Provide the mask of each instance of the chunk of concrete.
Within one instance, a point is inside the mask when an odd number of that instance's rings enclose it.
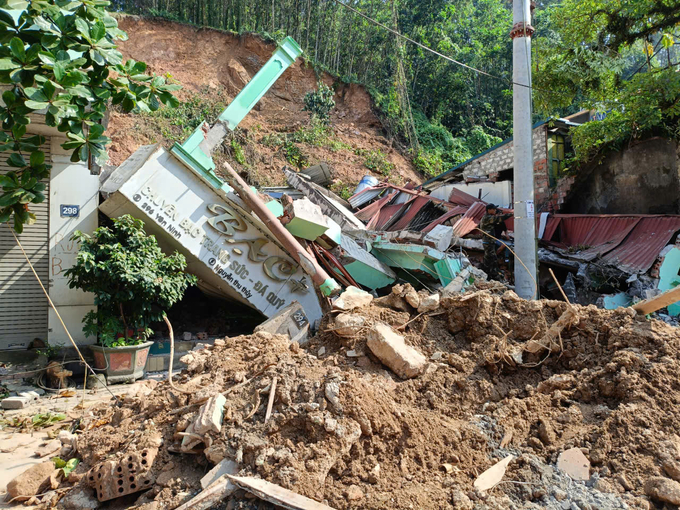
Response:
[[[404,338],[387,325],[382,323],[376,323],[373,328],[368,334],[367,345],[372,352],[377,357],[386,365],[400,377],[404,379],[416,377],[420,375],[426,370],[428,363],[426,358],[419,352],[405,343]]]
[[[586,481],[590,479],[590,461],[585,456],[580,449],[575,447],[560,453],[557,460],[557,468],[565,473],[575,480]]]
[[[8,499],[16,499],[18,501],[24,501],[29,499],[33,496],[40,493],[41,487],[49,482],[50,475],[56,470],[52,461],[47,461],[42,463],[34,465],[12,480],[7,485],[7,489]]]
[[[439,308],[440,302],[440,297],[438,293],[426,297],[420,301],[420,304],[418,308],[418,313],[425,313],[433,311]]]
[[[455,277],[449,284],[445,286],[442,292],[443,296],[447,297],[459,294],[463,291],[466,286],[471,275],[469,269],[464,269],[457,275]]]
[[[38,447],[35,451],[35,455],[40,458],[45,457],[54,453],[60,450],[62,446],[62,442],[57,439],[50,441],[42,446]]]
[[[419,295],[416,291],[410,284],[406,284],[404,293],[403,297],[408,303],[410,305],[414,308],[418,309],[420,305],[421,299]]]
[[[298,341],[299,345],[304,345],[308,339],[309,329],[309,321],[302,305],[298,301],[293,301],[275,315],[255,328],[254,332],[267,332],[273,335],[288,335],[292,341]]]
[[[2,400],[1,404],[3,409],[8,410],[24,409],[29,405],[32,399],[28,397],[20,396],[16,396],[14,397],[8,397]]]
[[[657,476],[659,477],[653,477],[647,480],[644,487],[647,496],[654,500],[672,504],[673,505],[680,505],[680,484],[676,481],[663,477]]]
[[[227,459],[223,459],[220,463],[213,467],[200,481],[203,489],[205,489],[225,474],[236,475],[239,470],[237,462]]]
[[[351,311],[351,310],[369,305],[373,300],[373,296],[369,293],[353,286],[349,286],[335,301],[333,305],[334,308],[346,311]]]
[[[94,494],[92,490],[84,487],[75,487],[59,501],[59,508],[66,510],[91,510],[99,508],[101,505],[97,498]]]
[[[200,409],[198,415],[195,420],[193,426],[193,432],[201,435],[211,431],[216,433],[220,433],[222,427],[224,406],[226,403],[226,397],[221,394],[217,394],[209,399]]]
[[[425,244],[429,245],[438,250],[444,252],[450,247],[453,240],[453,227],[444,225],[436,225],[424,238]]]
[[[335,319],[334,332],[338,334],[339,336],[348,338],[353,337],[359,334],[366,321],[364,317],[359,315],[348,313],[340,313]]]
[[[282,222],[290,233],[297,237],[308,240],[313,241],[325,233],[329,227],[325,217],[320,207],[313,203],[307,198],[302,198],[288,203],[284,205],[284,215],[282,218]]]

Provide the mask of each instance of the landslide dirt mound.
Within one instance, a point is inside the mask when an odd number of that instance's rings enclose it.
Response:
[[[280,168],[286,165],[291,166],[300,158],[306,161],[306,167],[325,161],[332,167],[335,189],[340,193],[346,186],[351,192],[364,175],[372,174],[380,179],[402,184],[409,180],[420,184],[422,178],[414,169],[409,159],[400,154],[383,135],[380,122],[371,109],[371,100],[365,89],[355,84],[343,84],[324,72],[321,79],[335,90],[336,107],[332,113],[332,133],[330,137],[301,136],[307,140],[295,143],[301,155],[294,150],[283,148],[271,140],[309,127],[309,114],[303,111],[305,94],[316,89],[317,77],[311,66],[299,59],[281,77],[240,125],[233,144],[228,140],[223,150],[225,159],[249,176],[253,183],[264,185],[281,185],[286,183]],[[147,62],[150,72],[167,77],[185,87],[176,95],[191,106],[182,108],[180,113],[164,112],[148,115],[127,115],[113,110],[110,118],[109,133],[113,141],[110,147],[111,164],[119,165],[142,144],[161,142],[167,147],[176,141],[182,142],[203,117],[212,122],[270,57],[276,47],[255,35],[237,35],[206,28],[200,28],[164,20],[122,16],[119,20],[120,27],[128,33],[129,39],[119,44],[124,57]],[[366,167],[366,161],[370,165],[377,158],[379,163],[373,172]]]
[[[162,508],[172,508],[189,499],[199,488],[198,479],[223,457],[238,461],[240,473],[261,477],[338,508],[389,509],[511,508],[586,508],[650,508],[642,486],[652,476],[680,477],[679,410],[680,333],[669,325],[637,316],[630,310],[608,311],[551,301],[524,302],[512,292],[479,291],[443,300],[440,310],[420,316],[402,302],[397,311],[383,299],[353,313],[365,317],[364,325],[350,338],[338,338],[334,312],[325,317],[320,332],[304,349],[282,337],[262,333],[225,339],[220,345],[193,353],[179,382],[194,393],[189,396],[177,393],[165,383],[120,404],[96,408],[83,423],[78,449],[83,461],[81,472],[106,459],[161,446],[153,466],[156,483],[137,503],[156,500]],[[407,342],[433,360],[425,374],[409,381],[400,380],[374,357],[366,347],[365,334],[376,320],[402,330]],[[224,423],[219,434],[209,432],[203,451],[193,455],[178,453],[183,432],[196,415],[199,403],[217,392],[228,392]],[[553,468],[559,453],[571,447],[579,447],[592,462],[591,481],[577,484]],[[472,489],[475,478],[509,453],[515,456],[502,483],[485,495]],[[268,395],[275,376],[277,383],[272,418],[264,424]],[[565,315],[572,318],[552,343],[545,339]],[[239,491],[230,505],[247,502]]]

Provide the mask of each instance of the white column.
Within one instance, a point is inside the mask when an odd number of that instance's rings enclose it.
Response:
[[[537,250],[535,230],[533,150],[531,107],[531,37],[533,31],[531,24],[531,0],[513,0],[513,20],[514,24],[511,34],[513,41],[513,124],[514,146],[514,216],[515,250],[524,265],[519,260],[515,260],[515,281],[516,291],[519,296],[526,299],[534,299],[538,297],[537,280]]]

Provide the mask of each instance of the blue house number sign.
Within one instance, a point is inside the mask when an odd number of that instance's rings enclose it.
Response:
[[[60,217],[79,217],[79,211],[80,205],[60,205]]]

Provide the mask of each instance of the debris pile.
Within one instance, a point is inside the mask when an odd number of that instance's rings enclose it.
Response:
[[[175,383],[192,394],[180,394],[164,382],[118,404],[98,407],[81,424],[78,445],[80,483],[74,490],[91,490],[92,477],[104,472],[113,473],[107,487],[96,485],[100,501],[117,488],[116,468],[147,482],[151,489],[130,495],[129,506],[156,503],[158,508],[205,508],[194,497],[230,504],[229,508],[257,508],[241,489],[257,477],[336,509],[535,508],[649,508],[657,502],[675,502],[680,474],[680,438],[673,434],[680,415],[677,407],[680,333],[674,328],[626,309],[610,311],[553,301],[524,301],[505,288],[479,289],[443,297],[435,310],[418,313],[424,297],[400,285],[389,297],[359,301],[353,306],[325,314],[319,333],[303,348],[287,336],[263,332],[216,341],[215,345],[192,353],[189,366]],[[128,458],[143,459],[145,451],[152,461],[148,472],[129,468]],[[126,493],[136,490],[127,479],[120,488]]]

